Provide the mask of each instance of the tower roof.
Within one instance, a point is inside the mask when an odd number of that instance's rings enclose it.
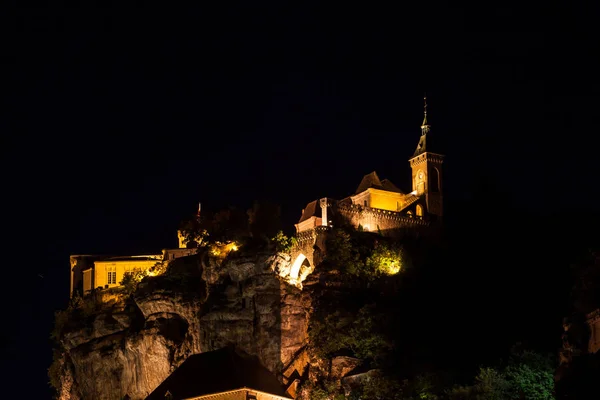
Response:
[[[411,158],[415,157],[426,152],[434,152],[435,146],[432,146],[431,139],[430,130],[430,126],[427,117],[427,99],[425,95],[424,100],[424,118],[421,127],[421,134],[416,150]]]

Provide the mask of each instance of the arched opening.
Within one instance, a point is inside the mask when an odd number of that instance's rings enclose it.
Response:
[[[300,270],[303,265],[310,266],[310,264],[308,260],[304,254],[300,254],[295,260],[293,264],[292,265],[290,272],[290,277],[294,279],[298,279]]]
[[[423,207],[419,204],[417,204],[416,207],[416,214],[418,217],[422,217],[423,215]]]
[[[435,166],[432,170],[431,186],[432,192],[439,192],[440,190],[440,176],[439,171]]]

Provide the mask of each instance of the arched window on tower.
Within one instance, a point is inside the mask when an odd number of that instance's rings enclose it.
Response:
[[[416,207],[416,216],[421,217],[423,216],[423,209],[421,205],[419,204],[417,204]]]
[[[439,171],[436,167],[432,168],[431,187],[432,192],[439,192],[440,190],[440,176]]]

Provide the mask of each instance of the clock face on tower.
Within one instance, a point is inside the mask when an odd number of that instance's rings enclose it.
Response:
[[[419,170],[417,174],[417,179],[420,181],[422,181],[424,176],[424,174],[422,170]]]

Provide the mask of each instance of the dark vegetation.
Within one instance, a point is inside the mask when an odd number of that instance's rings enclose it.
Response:
[[[315,294],[315,309],[311,317],[309,328],[310,344],[314,353],[322,358],[330,359],[338,355],[349,355],[363,360],[363,369],[379,369],[379,373],[373,377],[358,395],[368,399],[552,399],[554,361],[552,356],[519,346],[507,347],[503,358],[487,360],[483,358],[468,360],[461,359],[470,349],[465,346],[463,354],[453,346],[455,328],[466,328],[453,297],[452,279],[449,274],[437,275],[452,255],[446,244],[424,237],[404,237],[400,240],[382,237],[376,234],[357,231],[342,225],[332,230],[328,241],[326,258],[319,268],[332,273],[326,281],[338,280],[337,289],[326,288]],[[323,377],[316,384],[311,382],[312,398],[318,399],[339,396],[341,390]],[[400,263],[401,270],[389,269],[389,264]],[[441,285],[437,278],[444,278]],[[490,351],[482,350],[483,355]]]
[[[281,218],[281,207],[271,202],[265,201],[256,201],[251,208],[246,211],[233,207],[214,212],[203,212],[198,216],[182,222],[180,228],[187,242],[187,247],[193,247],[218,243],[227,243],[233,241],[247,248],[256,249],[267,247],[282,229]]]

